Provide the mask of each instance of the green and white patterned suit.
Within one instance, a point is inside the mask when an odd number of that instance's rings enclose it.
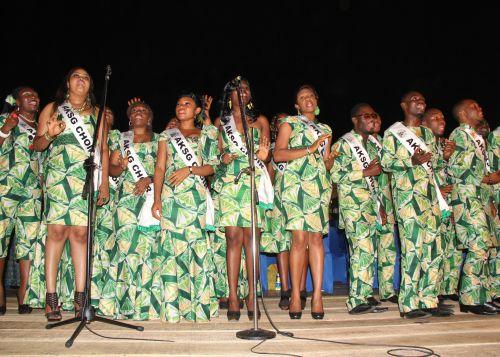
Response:
[[[381,204],[387,216],[387,221],[385,225],[381,225],[377,227],[376,234],[377,239],[375,244],[377,256],[378,284],[379,295],[380,299],[387,299],[395,295],[394,282],[395,267],[397,256],[397,252],[394,235],[395,225],[394,211],[391,184],[391,175],[383,171],[377,178]],[[381,153],[377,149],[376,154],[381,163]],[[378,142],[382,145],[383,138],[377,135]],[[377,147],[371,143],[369,149],[373,146]],[[370,156],[373,153],[369,152]]]
[[[392,173],[393,185],[393,202],[400,235],[401,247],[401,264],[402,276],[399,297],[399,305],[400,311],[405,313],[422,308],[437,308],[437,279],[442,256],[440,238],[441,214],[434,186],[425,168],[421,165],[413,166],[410,153],[388,129],[384,134],[381,164],[384,170]],[[434,168],[438,168],[438,157],[435,145],[435,138],[431,131],[423,126],[408,128],[421,139],[432,153],[432,163]]]
[[[496,234],[497,238],[496,257],[490,257],[490,269],[492,280],[491,290],[492,290],[492,298],[500,298],[500,249],[499,245],[500,229],[500,221],[499,217],[500,207],[500,184],[496,184],[494,187],[494,196],[497,212],[495,219]],[[488,153],[492,172],[498,171],[500,168],[500,127],[498,127],[488,135]]]
[[[162,203],[161,240],[156,264],[161,285],[161,318],[169,322],[178,322],[182,319],[195,322],[204,321],[209,321],[211,317],[218,315],[218,302],[215,293],[213,256],[206,228],[206,189],[196,175],[189,175],[179,186],[172,186],[167,179],[177,170],[187,166],[174,147],[167,132],[163,132],[158,140],[167,142],[167,168],[161,196]],[[218,130],[212,125],[205,125],[199,137],[187,137],[186,141],[197,157],[197,161],[202,165],[215,164],[217,160],[217,144]]]
[[[41,189],[40,185],[38,153],[30,149],[33,137],[27,132],[23,132],[17,125],[0,147],[0,258],[6,258],[9,248],[9,241],[15,229],[15,260],[33,260],[33,245],[39,231],[41,216]],[[0,127],[3,126],[8,115],[0,115]]]
[[[369,187],[363,174],[363,168],[358,161],[349,144],[345,139],[341,138],[335,143],[334,148],[339,154],[335,159],[334,164],[331,170],[333,182],[337,183],[338,196],[340,216],[348,239],[350,256],[349,275],[349,294],[347,305],[349,311],[359,305],[368,303],[367,298],[373,296],[374,271],[377,215],[377,200],[373,199]],[[366,150],[371,160],[377,157],[375,145],[369,141],[363,144],[363,138],[353,130],[350,132]]]
[[[475,130],[466,124],[462,124],[453,131],[449,138],[456,143],[456,149],[449,160],[449,171],[450,179],[454,186],[452,193],[452,204],[456,226],[457,237],[461,244],[468,250],[463,269],[460,291],[460,303],[467,305],[481,305],[491,300],[491,278],[489,266],[487,262],[490,257],[497,254],[494,249],[497,244],[494,219],[492,215],[490,204],[493,200],[493,188],[481,182],[486,174],[485,161],[483,157],[476,152],[473,140],[466,130]]]
[[[285,219],[285,229],[291,231],[295,230],[322,233],[323,235],[328,234],[329,224],[329,206],[332,188],[330,174],[326,169],[322,155],[317,151],[306,156],[288,162],[280,187]],[[282,118],[282,123],[288,123],[292,129],[287,149],[295,149],[308,147],[316,141],[310,129],[296,116]],[[321,123],[317,123],[326,135],[332,133],[329,126]]]

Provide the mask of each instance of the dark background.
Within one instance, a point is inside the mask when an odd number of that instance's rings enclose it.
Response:
[[[492,2],[473,1],[461,6],[455,2],[395,1],[372,0],[368,1],[340,0],[317,2],[311,1],[223,2],[209,1],[160,2],[123,0],[119,2],[101,1],[97,3],[76,1],[59,4],[47,1],[18,1],[2,2],[0,16],[3,48],[0,95],[3,99],[16,85],[29,84],[39,91],[43,106],[51,101],[62,78],[73,66],[84,66],[94,78],[98,97],[102,91],[106,64],[112,65],[108,104],[117,114],[117,128],[127,129],[126,101],[138,95],[151,105],[155,113],[154,130],[160,132],[173,114],[177,95],[186,90],[211,94],[217,102],[226,82],[240,74],[249,79],[257,106],[269,119],[277,112],[293,113],[294,91],[300,84],[309,83],[315,85],[320,95],[321,120],[331,125],[335,139],[351,128],[349,110],[357,102],[368,102],[382,115],[384,128],[402,116],[399,104],[402,93],[410,89],[420,90],[426,98],[428,106],[442,109],[448,121],[448,133],[456,124],[450,113],[453,104],[466,97],[474,98],[481,104],[492,129],[498,125],[499,45],[498,26],[500,22]],[[210,116],[217,117],[218,105],[213,105]]]

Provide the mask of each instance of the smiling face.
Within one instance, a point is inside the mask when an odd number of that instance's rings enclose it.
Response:
[[[195,117],[201,112],[201,108],[197,106],[195,100],[188,96],[182,96],[177,102],[175,111],[176,113],[176,118],[180,121],[194,121]]]
[[[130,110],[130,122],[132,127],[135,128],[142,128],[147,127],[150,125],[151,113],[148,107],[144,105],[139,103],[140,104],[135,104]]]
[[[251,100],[251,92],[250,87],[247,81],[243,80],[242,79],[240,86],[241,99],[243,103],[243,106],[246,106]],[[238,103],[238,94],[236,89],[234,89],[231,93],[231,99],[232,103]]]
[[[445,123],[445,118],[442,112],[437,109],[432,108],[427,110],[424,115],[422,124],[430,129],[436,137],[441,137],[444,135],[446,122]]]
[[[361,133],[365,135],[369,135],[374,133],[375,124],[374,121],[378,114],[374,111],[372,107],[368,105],[360,107],[356,112],[355,115],[352,119],[354,126],[356,132]]]
[[[31,88],[23,88],[19,93],[16,99],[16,103],[20,110],[25,112],[32,113],[37,112],[39,108],[40,100],[37,92]]]
[[[318,105],[318,99],[316,94],[313,89],[307,87],[302,89],[297,93],[295,107],[301,114],[314,114]]]
[[[90,76],[86,70],[78,68],[72,72],[69,76],[67,83],[69,93],[72,94],[85,97],[88,95],[91,85],[91,80]]]

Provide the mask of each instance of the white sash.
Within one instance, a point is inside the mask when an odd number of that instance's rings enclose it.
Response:
[[[258,190],[259,205],[266,209],[273,209],[274,190],[265,164],[254,155],[254,160],[256,167],[261,173],[260,182]],[[232,115],[224,118],[225,119],[222,123],[223,128],[232,145],[246,156],[248,157],[248,151],[246,145],[244,145],[237,130],[233,116]]]
[[[417,150],[420,149],[426,152],[430,152],[425,143],[401,122],[396,122],[388,129],[410,153],[412,157]],[[451,213],[450,208],[443,197],[435,178],[431,160],[421,165],[427,172],[429,177],[435,188],[436,194],[441,212],[444,218],[448,217]]]
[[[128,159],[128,169],[133,177],[135,182],[137,182],[142,178],[148,177],[147,171],[146,171],[133,147],[133,131],[128,131],[121,134],[122,138],[122,144],[125,154]],[[145,200],[138,217],[138,229],[143,232],[156,231],[160,230],[159,221],[152,216],[152,206],[154,202],[154,187],[152,182],[147,188],[145,192]]]
[[[36,130],[38,129],[32,127],[28,124],[21,118],[19,116],[19,119],[18,126],[21,132],[27,134],[30,142],[32,142],[36,134]]]
[[[271,158],[271,162],[272,166],[274,169],[282,174],[283,174],[286,168],[286,162],[282,162],[276,163],[273,158]],[[271,150],[274,154],[275,143],[272,143],[271,146]]]
[[[469,128],[464,128],[464,130],[472,139],[473,140],[476,153],[479,157],[482,157],[485,163],[485,175],[491,173],[491,167],[490,163],[486,149],[486,146],[483,137],[473,130]]]
[[[310,120],[305,116],[301,115],[299,117],[303,124],[307,126],[312,133],[315,140],[317,140],[320,136],[324,134],[323,130],[315,123],[311,120]],[[327,141],[323,141],[319,146],[318,150],[323,157],[325,154],[327,145]]]
[[[438,142],[437,147],[439,156],[442,157],[444,162],[444,151],[445,139],[441,140],[438,137]],[[444,178],[447,179],[448,177],[448,164],[446,163],[443,170],[444,172]]]
[[[170,140],[176,151],[180,156],[186,166],[200,166],[201,163],[184,136],[178,128],[167,129]],[[206,192],[206,230],[215,231],[214,218],[215,211],[214,208],[214,204],[210,192],[210,187],[206,177],[195,175],[195,176],[202,184]]]
[[[370,158],[367,151],[365,149],[352,133],[345,133],[342,137],[349,145],[357,161],[363,169],[367,167],[372,160]],[[382,224],[382,220],[380,214],[380,210],[381,204],[378,195],[378,183],[374,176],[366,176],[365,179],[369,188],[372,198],[376,201],[377,205],[377,222],[380,226]]]
[[[377,148],[378,155],[381,156],[382,148],[383,147],[379,140],[373,135],[369,135],[368,138]]]
[[[90,150],[92,149],[93,139],[88,130],[80,115],[74,112],[72,106],[67,102],[63,102],[58,108],[58,110],[62,116],[66,125],[70,128],[75,137],[84,151],[90,155]],[[94,189],[97,191],[102,181],[102,168],[100,154],[100,148],[96,146],[94,156],[94,163],[96,167],[94,171]]]

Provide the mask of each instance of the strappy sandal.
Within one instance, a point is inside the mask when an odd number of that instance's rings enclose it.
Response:
[[[45,314],[48,321],[59,321],[62,319],[62,315],[60,310],[57,293],[46,293],[46,314]],[[47,307],[50,308],[50,311],[47,311]]]
[[[289,300],[291,296],[291,290],[289,289],[290,290],[282,291],[281,294],[279,304],[279,308],[282,310],[288,310],[289,308],[290,302]]]
[[[75,292],[74,297],[74,301],[75,315],[76,317],[80,316],[81,312],[81,308],[82,309],[85,302],[85,293],[83,292]]]

